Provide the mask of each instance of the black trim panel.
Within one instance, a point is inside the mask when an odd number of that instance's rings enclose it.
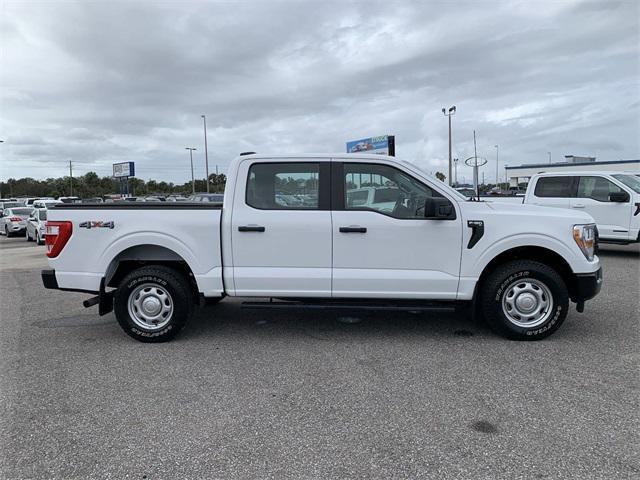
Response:
[[[602,267],[598,271],[588,274],[575,274],[576,281],[575,290],[575,301],[582,302],[594,298],[601,290],[603,280]]]
[[[50,209],[61,210],[130,210],[201,210],[221,210],[223,206],[221,202],[129,202],[123,201],[121,202],[115,202],[92,204],[57,204],[49,207]]]

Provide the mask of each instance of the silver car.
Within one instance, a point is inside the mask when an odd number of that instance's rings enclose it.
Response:
[[[44,244],[45,227],[47,216],[47,210],[45,207],[40,209],[34,209],[28,219],[26,227],[26,240],[29,241],[35,240],[38,245]]]
[[[15,207],[13,208],[8,208],[3,210],[0,217],[0,233],[4,234],[8,237],[15,235],[21,235],[25,233],[26,229],[27,220],[30,214],[33,209],[30,207]]]

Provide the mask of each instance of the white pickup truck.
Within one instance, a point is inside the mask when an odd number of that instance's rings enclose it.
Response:
[[[540,173],[531,177],[524,197],[486,197],[484,200],[495,203],[520,203],[550,207],[579,210],[592,216],[598,229],[599,241],[602,243],[627,244],[640,242],[640,175],[633,172],[581,171],[569,170],[565,172],[554,172]]]
[[[230,166],[223,204],[161,203],[61,204],[50,209],[45,233],[50,269],[42,271],[44,287],[96,294],[84,306],[98,305],[101,316],[113,310],[124,331],[137,340],[149,342],[169,340],[179,332],[202,299],[212,304],[226,296],[265,298],[244,303],[251,308],[304,308],[429,310],[468,307],[482,315],[495,331],[511,339],[536,340],[552,334],[563,323],[572,300],[582,312],[585,301],[599,293],[602,281],[593,218],[584,213],[554,208],[471,201],[415,166],[391,157],[363,154],[265,156],[253,154],[236,158]],[[375,202],[350,201],[352,191],[376,187],[386,191],[383,206]]]

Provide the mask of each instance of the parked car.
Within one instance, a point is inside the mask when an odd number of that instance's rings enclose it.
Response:
[[[224,194],[210,193],[198,193],[191,196],[188,200],[191,202],[209,202],[207,203],[216,202],[223,202],[224,198]]]
[[[32,204],[33,208],[39,209],[44,208],[48,208],[53,205],[63,203],[62,201],[58,200],[49,200],[37,199]]]
[[[400,189],[396,187],[364,187],[360,188],[347,190],[346,195],[346,202],[347,206],[354,209],[359,208],[365,209],[369,208],[377,211],[390,213],[396,206],[398,201],[402,201],[401,198],[402,193]]]
[[[75,196],[68,196],[64,197],[60,197],[57,199],[63,203],[80,203],[81,201],[81,199],[79,197]]]
[[[34,202],[38,200],[56,200],[52,197],[27,197],[25,198],[19,199],[19,201],[22,201],[22,205],[25,206],[32,207]]]
[[[26,227],[26,241],[34,241],[39,245],[44,244],[45,227],[47,216],[47,208],[36,208],[31,213],[27,220]]]
[[[1,201],[0,202],[0,211],[1,211],[8,208],[18,207],[23,206],[21,202],[9,200],[3,200]]]
[[[635,175],[613,172],[575,172],[543,173],[533,176],[530,180],[524,200],[525,204],[564,208],[583,211],[594,217],[598,229],[600,242],[624,244],[640,242],[640,182]]]
[[[0,221],[0,232],[8,237],[16,235],[23,235],[26,230],[27,219],[33,209],[30,207],[13,207],[2,210]]]
[[[250,155],[237,157],[230,166],[224,203],[177,204],[172,202],[131,204],[59,205],[49,211],[46,229],[47,254],[50,268],[41,272],[45,288],[96,293],[84,306],[98,305],[101,316],[112,310],[125,333],[145,343],[169,340],[182,330],[201,296],[214,303],[225,296],[268,297],[277,301],[250,301],[246,308],[295,308],[415,310],[478,308],[491,327],[506,337],[521,340],[543,339],[558,329],[568,313],[570,300],[583,312],[585,302],[599,293],[603,278],[596,251],[594,218],[584,212],[525,205],[473,202],[412,164],[388,156],[370,155],[352,156],[348,154],[270,156]],[[390,211],[348,205],[345,196],[351,178],[379,178],[382,184],[400,190],[404,199]],[[315,194],[316,202],[292,208],[276,202],[277,186],[284,183],[301,195]]]

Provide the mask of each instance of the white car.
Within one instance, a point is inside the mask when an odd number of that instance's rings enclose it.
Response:
[[[45,228],[47,217],[47,208],[35,208],[31,213],[27,220],[26,227],[26,241],[35,241],[38,246],[44,244],[45,232]]]
[[[8,237],[16,235],[21,235],[25,233],[27,220],[32,210],[32,207],[14,207],[10,208],[6,208],[0,212],[0,233],[5,235]]]
[[[63,202],[59,200],[49,199],[38,199],[34,201],[32,205],[34,209],[48,208],[54,205],[63,203]]]
[[[632,173],[609,172],[575,172],[543,173],[533,176],[529,182],[524,202],[528,204],[563,208],[586,212],[594,218],[598,228],[599,238],[601,242],[625,244],[640,242],[640,178]]]
[[[212,303],[226,296],[269,298],[276,301],[250,301],[244,306],[252,308],[319,308],[330,309],[359,308],[394,310],[451,310],[465,306],[480,311],[494,331],[512,339],[531,340],[544,338],[558,329],[568,313],[570,300],[582,311],[586,302],[600,291],[603,276],[595,249],[596,228],[592,217],[584,212],[522,205],[468,201],[463,195],[411,164],[386,156],[348,153],[286,156],[244,155],[231,163],[223,203],[125,202],[98,205],[64,204],[49,210],[46,231],[47,253],[50,269],[41,272],[45,288],[96,293],[84,306],[99,305],[100,315],[113,311],[124,332],[138,340],[148,342],[169,340],[182,329],[202,296]],[[370,203],[367,208],[347,202],[347,192],[368,181],[402,192],[392,209]],[[291,206],[278,202],[279,191],[304,197],[307,201]]]

